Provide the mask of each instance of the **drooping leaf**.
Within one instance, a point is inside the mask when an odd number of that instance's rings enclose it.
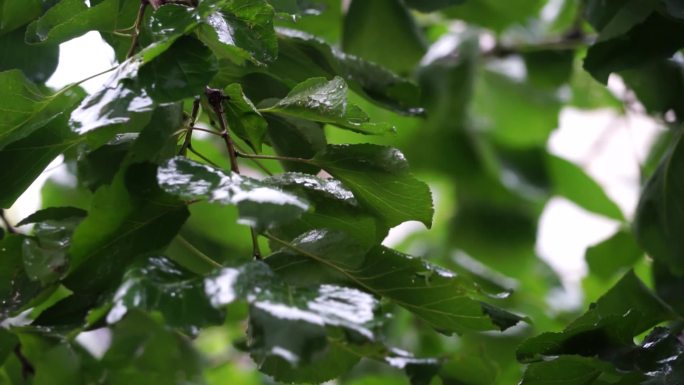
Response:
[[[634,229],[638,242],[652,258],[668,266],[675,274],[680,275],[684,274],[684,240],[678,234],[684,223],[684,180],[678,176],[684,171],[684,142],[680,133],[677,138],[673,140],[671,147],[661,161],[658,167],[647,183],[641,195],[634,223]]]
[[[40,16],[43,10],[43,5],[41,0],[5,0],[0,6],[0,35],[3,35],[16,29]]]
[[[672,60],[658,60],[630,70],[620,72],[620,75],[633,92],[634,91],[639,100],[650,113],[659,114],[664,114],[671,110],[675,112],[677,117],[684,117],[684,108],[680,102],[684,94],[684,67],[679,63]]]
[[[178,39],[165,51],[153,60],[140,68],[139,73],[140,82],[151,98],[160,103],[176,101],[196,95],[201,94],[206,86],[217,72],[217,61],[209,49],[196,39],[186,36]]]
[[[112,335],[111,344],[102,359],[101,364],[109,373],[108,377],[115,384],[146,384],[159,385],[163,384],[178,385],[190,383],[202,383],[202,363],[199,355],[188,338],[173,331],[168,328],[158,320],[137,310],[131,310],[126,316],[112,328]]]
[[[66,92],[50,95],[32,83],[18,70],[0,72],[0,99],[4,101],[0,109],[0,150],[11,143],[26,137],[72,107],[80,98],[78,93]]]
[[[295,86],[289,94],[272,106],[261,110],[260,112],[281,114],[292,117],[333,124],[357,132],[365,134],[381,134],[395,130],[391,124],[369,122],[370,118],[357,106],[347,102],[348,87],[341,77],[336,77],[329,82],[324,78],[311,78]]]
[[[0,314],[3,318],[7,318],[15,312],[21,310],[35,298],[41,291],[41,284],[30,280],[24,269],[24,265],[21,252],[23,237],[9,234],[0,240]]]
[[[425,43],[421,32],[403,2],[396,0],[385,0],[375,1],[355,0],[350,3],[345,19],[342,48],[346,52],[384,66],[402,74],[409,74],[425,53]]]
[[[58,3],[38,19],[29,24],[26,33],[26,42],[33,44],[61,43],[86,33],[91,30],[114,30],[115,18],[110,17],[117,14],[120,0],[106,0],[90,8],[82,0],[65,0]]]
[[[327,141],[323,128],[321,124],[305,120],[297,119],[291,119],[275,115],[267,116],[268,129],[268,138],[271,146],[277,154],[282,156],[308,159],[313,157],[317,153],[325,148]],[[312,174],[317,173],[319,169],[311,165],[288,161],[280,161],[284,169],[290,171],[306,172]]]
[[[587,356],[610,354],[611,350],[632,346],[634,337],[640,334],[663,321],[672,319],[674,315],[671,309],[657,297],[630,271],[616,284],[581,316],[568,325],[561,333],[547,332],[527,340],[517,349],[517,358],[524,362],[540,357],[564,354],[575,354]]]
[[[204,280],[206,291],[216,306],[228,304],[238,299],[246,300],[250,304],[249,335],[248,347],[251,355],[261,370],[280,381],[320,383],[340,375],[357,363],[360,357],[348,345],[360,345],[374,341],[375,314],[378,303],[372,296],[354,289],[330,285],[294,288],[280,281],[264,263],[253,263],[238,269],[224,269]]]
[[[111,324],[119,321],[132,309],[139,309],[149,312],[156,311],[162,314],[167,325],[178,328],[191,334],[195,334],[202,327],[220,324],[224,319],[222,312],[212,306],[206,294],[202,278],[189,273],[169,260],[163,257],[150,257],[146,261],[135,266],[126,272],[122,283],[116,292],[113,299],[113,306],[108,315],[107,320]]]
[[[603,279],[608,279],[625,270],[632,267],[636,261],[643,257],[643,252],[639,247],[633,235],[627,231],[621,230],[606,240],[587,249],[585,257],[591,273]]]
[[[636,25],[628,31],[613,38],[597,42],[589,48],[583,67],[599,81],[605,84],[610,73],[637,67],[653,61],[670,58],[680,47],[684,46],[684,23],[662,15],[657,12],[653,12],[642,22]]]
[[[351,190],[362,205],[373,211],[376,215],[385,220],[387,226],[392,227],[409,220],[418,220],[429,228],[432,223],[433,210],[431,194],[427,185],[414,177],[410,172],[406,161],[402,153],[398,149],[368,144],[357,145],[330,145],[312,160],[314,164],[324,169],[333,176],[341,181]]]
[[[314,230],[300,236],[291,243],[280,240],[276,241],[284,248],[266,259],[278,274],[289,274],[308,269],[318,269],[319,273],[336,280],[348,283],[390,300],[412,312],[439,331],[447,334],[496,329],[504,330],[520,321],[520,317],[473,299],[477,294],[477,290],[468,280],[449,271],[430,264],[418,258],[412,257],[382,246],[372,246],[361,244],[338,231]]]
[[[225,103],[226,120],[229,126],[237,135],[248,143],[256,152],[260,152],[263,139],[266,134],[268,124],[250,100],[243,94],[241,85],[236,83],[230,85],[224,89],[224,93],[228,98]]]
[[[84,217],[88,214],[86,211],[75,207],[51,207],[37,211],[17,223],[18,226],[52,220],[57,220],[57,221],[74,217]]]
[[[568,199],[588,210],[620,221],[624,220],[624,216],[619,208],[606,194],[601,186],[587,175],[582,169],[570,162],[557,156],[549,155],[547,158],[547,164],[555,193]]]
[[[69,262],[67,252],[71,242],[71,238],[74,230],[82,220],[85,213],[81,210],[70,208],[63,208],[59,213],[54,210],[36,212],[31,220],[37,222],[33,230],[33,236],[25,238],[22,245],[22,252],[25,270],[29,278],[35,281],[40,281],[44,286],[59,280],[67,271]]]
[[[227,173],[211,166],[200,164],[183,157],[176,157],[160,167],[157,173],[157,178],[162,189],[171,194],[187,200],[207,199],[211,202],[234,205],[238,207],[240,216],[239,223],[263,229],[279,223],[284,223],[296,219],[309,208],[309,203],[299,197],[254,179],[236,174]]]
[[[140,86],[137,81],[137,76],[140,62],[133,58],[119,66],[116,71],[101,90],[88,96],[71,114],[70,125],[75,133],[79,135],[87,134],[91,137],[96,134],[96,142],[102,144],[108,141],[117,132],[136,132],[149,121],[151,111],[155,108],[154,102]]]
[[[20,69],[28,79],[36,83],[44,83],[53,74],[57,67],[59,55],[59,47],[56,45],[34,46],[25,43],[24,38],[25,32],[25,28],[21,28],[0,37],[0,51],[8,53],[0,57],[0,71],[4,71],[12,69]]]

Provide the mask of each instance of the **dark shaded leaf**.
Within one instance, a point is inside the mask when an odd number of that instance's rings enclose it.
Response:
[[[28,224],[41,222],[49,220],[57,220],[57,221],[74,217],[84,217],[88,214],[86,211],[75,207],[51,207],[37,211],[16,224],[20,226]]]
[[[229,127],[242,139],[250,145],[257,153],[261,151],[262,142],[266,133],[268,124],[250,100],[243,94],[241,85],[236,83],[230,85],[224,89],[224,95],[229,98],[225,103],[225,107],[226,119]]]
[[[0,314],[3,318],[7,318],[15,312],[22,309],[34,299],[41,291],[41,284],[30,280],[24,269],[24,264],[21,250],[24,237],[16,235],[9,234],[0,240]]]
[[[584,68],[589,72],[599,81],[605,84],[610,73],[625,70],[643,65],[656,60],[669,58],[680,48],[684,45],[684,23],[666,17],[654,12],[641,23],[636,25],[625,33],[610,39],[600,41],[590,47],[584,62]]]
[[[563,332],[556,333],[548,332],[527,340],[517,349],[517,358],[522,361],[529,361],[541,356],[551,356],[563,354],[576,354],[584,356],[611,354],[612,349],[632,346],[634,337],[662,322],[673,318],[674,314],[670,308],[657,297],[630,271],[615,285],[581,316],[567,326]]]
[[[210,50],[199,41],[191,37],[181,37],[175,41],[171,47],[153,60],[141,67],[139,74],[140,82],[154,100],[161,103],[175,101],[201,94],[218,70],[216,58],[212,54]]]
[[[317,153],[325,148],[327,141],[322,125],[317,123],[298,119],[290,119],[280,116],[275,115],[269,116],[267,114],[266,118],[268,122],[268,137],[270,144],[276,153],[282,156],[308,159],[313,157]],[[290,171],[297,171],[316,174],[320,168],[306,164],[288,161],[280,161],[284,169]]]
[[[409,220],[418,220],[429,228],[432,223],[433,210],[431,194],[427,185],[410,174],[406,160],[401,152],[393,148],[367,144],[357,145],[330,145],[313,159],[312,163],[322,168],[341,181],[351,190],[362,205],[373,211],[376,215],[385,220],[387,226],[392,227]]]
[[[39,17],[43,11],[42,0],[5,0],[0,6],[0,35],[10,32]]]
[[[419,11],[424,12],[431,12],[447,7],[460,4],[466,1],[464,0],[405,0],[406,5]]]
[[[684,142],[680,133],[671,143],[671,147],[660,163],[658,167],[647,183],[641,195],[634,223],[634,229],[638,242],[652,258],[668,266],[676,275],[684,275],[684,239],[679,235],[679,231],[684,225],[684,180],[678,176],[684,172]]]
[[[671,110],[675,112],[677,117],[684,117],[684,107],[681,102],[684,97],[684,69],[680,63],[672,60],[658,60],[636,68],[620,72],[620,75],[631,90],[635,92],[639,100],[650,113],[659,114],[663,114]]]
[[[395,0],[368,1],[364,0],[352,0],[345,17],[342,47],[345,52],[349,53],[384,66],[402,74],[410,74],[426,51],[424,39],[418,27],[402,1]]]
[[[0,37],[0,52],[6,52],[0,58],[0,71],[4,71],[12,69],[20,69],[28,79],[36,83],[44,83],[54,72],[57,66],[59,55],[59,47],[56,45],[34,46],[26,44],[24,40],[25,29],[21,28]]]
[[[631,233],[623,230],[622,229],[606,240],[587,249],[585,257],[591,273],[603,279],[609,279],[627,269],[632,267],[639,259],[643,257],[643,252],[639,247]]]

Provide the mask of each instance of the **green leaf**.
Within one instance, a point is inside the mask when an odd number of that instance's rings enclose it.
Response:
[[[78,144],[80,140],[69,128],[67,115],[62,114],[49,122],[26,137],[12,143],[0,150],[0,164],[4,165],[0,170],[0,179],[6,181],[0,193],[0,207],[11,207],[16,200],[35,180],[57,156]]]
[[[111,184],[100,187],[94,196],[88,216],[75,231],[69,253],[71,261],[70,274],[65,281],[65,285],[74,291],[81,290],[91,295],[117,284],[129,263],[138,257],[162,251],[175,236],[187,218],[189,212],[183,203],[161,191],[156,180],[157,167],[149,162],[154,161],[159,162],[159,158],[168,146],[168,140],[182,123],[181,111],[177,104],[157,109],[153,115],[153,120],[140,134]]]
[[[570,200],[589,211],[609,217],[620,221],[624,221],[624,216],[618,206],[606,195],[601,186],[587,175],[581,168],[566,160],[552,155],[547,156],[547,164],[550,176],[553,183],[553,188],[555,193]]]
[[[10,32],[39,17],[43,11],[43,1],[39,0],[4,0],[0,6],[0,35]]]
[[[189,273],[168,259],[161,257],[150,257],[142,263],[138,264],[127,271],[113,299],[113,306],[106,319],[110,324],[119,322],[131,309],[138,309],[150,312],[154,311],[159,312],[164,316],[165,323],[171,327],[178,328],[190,334],[196,334],[201,327],[221,324],[224,319],[224,315],[210,304],[201,278]]]
[[[684,291],[684,279],[671,271],[667,265],[658,261],[654,261],[652,267],[652,273],[655,290],[659,297],[669,305],[680,315],[684,314],[684,303],[680,294],[683,289]]]
[[[228,174],[219,169],[206,165],[200,164],[183,157],[177,157],[170,160],[157,171],[157,178],[162,189],[171,194],[187,200],[206,199],[220,204],[237,206],[240,216],[239,223],[262,229],[278,224],[294,220],[309,208],[309,203],[297,196],[283,191],[266,183],[236,174]]]
[[[22,226],[28,224],[41,222],[51,220],[57,220],[57,221],[74,217],[84,217],[87,215],[87,211],[74,207],[50,207],[38,211],[30,215],[17,223],[17,226]]]
[[[632,267],[637,261],[643,257],[643,252],[639,247],[633,235],[629,232],[621,230],[606,240],[587,249],[585,257],[591,273],[603,279],[609,279],[627,269]]]
[[[217,59],[212,55],[211,51],[198,40],[191,37],[184,36],[176,40],[170,48],[150,62],[142,66],[139,71],[140,82],[152,98],[159,103],[177,101],[202,93],[207,85],[218,71]]]
[[[684,181],[680,176],[684,170],[684,144],[681,133],[672,142],[671,147],[660,163],[658,167],[645,186],[640,198],[634,223],[634,229],[638,242],[653,259],[668,266],[675,275],[684,275],[684,240],[679,235],[679,231],[684,224]]]
[[[551,360],[537,363],[533,363],[529,365],[522,380],[521,385],[546,385],[551,383],[561,385],[577,385],[594,384],[595,382],[609,365],[594,358],[583,357],[579,356],[562,356]]]
[[[267,130],[268,123],[248,98],[244,94],[239,83],[235,83],[230,85],[224,89],[224,95],[228,97],[225,106],[226,119],[229,126],[237,135],[252,147],[257,153],[261,151],[261,145]]]
[[[181,385],[191,383],[203,383],[202,376],[202,361],[188,338],[170,330],[158,320],[139,311],[133,310],[112,328],[112,334],[111,345],[102,359],[101,364],[108,372],[107,377],[111,384],[152,385]]]
[[[58,44],[79,36],[91,30],[113,30],[117,19],[110,16],[117,14],[120,0],[107,0],[89,8],[82,0],[64,0],[59,2],[27,27],[26,36],[26,42],[32,44]]]
[[[80,98],[76,92],[67,92],[49,95],[26,79],[20,70],[0,71],[0,100],[4,101],[0,108],[0,150],[15,141],[26,137],[72,107]]]
[[[551,356],[563,354],[576,354],[587,356],[609,354],[612,349],[618,349],[631,346],[633,342],[633,338],[661,322],[672,319],[674,315],[671,309],[656,296],[630,271],[604,295],[581,316],[568,325],[561,333],[547,332],[527,340],[519,347],[516,354],[519,360],[523,362],[533,360],[541,356]]]
[[[305,120],[288,118],[276,115],[266,116],[268,124],[268,138],[271,146],[278,155],[289,157],[308,159],[314,157],[314,155],[325,148],[327,141],[322,125],[317,123]],[[289,161],[282,161],[280,162],[285,170],[304,172],[312,174],[316,174],[320,168],[311,165]]]
[[[600,82],[606,84],[610,73],[637,67],[656,60],[669,58],[684,45],[684,23],[663,16],[655,11],[643,21],[635,26],[625,33],[610,39],[599,41],[590,47],[584,62],[584,68],[589,72]]]
[[[406,5],[412,8],[422,12],[431,12],[447,7],[460,4],[465,2],[465,0],[405,0]]]
[[[26,44],[24,40],[25,28],[20,28],[8,34],[0,36],[0,52],[12,53],[0,56],[0,71],[4,71],[12,69],[20,69],[28,79],[36,83],[44,83],[53,74],[57,67],[59,56],[59,47],[56,45],[34,46]]]
[[[269,66],[271,72],[282,79],[292,83],[299,83],[313,76],[323,76],[330,77],[339,76],[346,80],[353,91],[371,101],[384,107],[404,114],[415,115],[422,113],[420,102],[420,91],[414,83],[378,65],[355,56],[341,52],[320,39],[313,36],[299,31],[284,29],[278,29],[280,51],[278,59]]]
[[[639,100],[650,113],[659,114],[663,114],[672,109],[678,117],[684,116],[684,108],[679,102],[684,96],[684,69],[681,64],[673,60],[659,60],[637,68],[620,72],[620,75],[631,90],[635,93]]]
[[[360,0],[353,0],[350,5],[345,17],[342,47],[345,52],[355,55],[387,67],[398,73],[405,74],[411,73],[426,51],[424,39],[419,28],[402,2],[397,0],[368,1]]]
[[[444,10],[449,17],[458,19],[487,28],[491,29],[498,33],[516,24],[525,24],[526,21],[535,17],[545,4],[544,0],[522,0],[514,2],[504,2],[496,0],[467,0],[463,4]]]
[[[295,86],[287,96],[272,106],[261,110],[260,112],[281,114],[287,116],[333,124],[357,132],[365,134],[382,134],[396,130],[391,124],[381,123],[370,123],[367,115],[357,106],[347,102],[348,87],[342,78],[336,76],[331,82],[324,78],[311,78]]]
[[[3,365],[8,356],[11,354],[14,348],[17,344],[18,340],[14,334],[5,329],[0,329],[0,365]]]
[[[33,230],[33,236],[25,238],[22,245],[22,252],[26,273],[31,280],[40,281],[44,286],[56,281],[64,276],[68,267],[67,251],[71,242],[71,238],[74,230],[83,219],[86,213],[81,210],[70,208],[63,208],[58,212],[54,210],[47,211],[43,210],[35,213],[31,220],[37,222]]]
[[[363,245],[339,232],[324,230],[315,230],[301,235],[291,243],[272,238],[277,243],[285,247],[266,260],[278,274],[287,274],[307,268],[312,269],[316,267],[341,282],[349,283],[374,294],[388,299],[412,312],[438,331],[448,334],[497,329],[504,330],[518,323],[522,318],[473,299],[477,291],[470,281],[451,272],[421,260],[382,246],[373,246]]]
[[[24,269],[21,250],[24,237],[16,235],[10,234],[0,240],[0,314],[4,318],[11,316],[15,312],[22,309],[34,299],[41,291],[41,285],[29,279]]]
[[[518,81],[492,71],[484,71],[476,83],[474,101],[472,107],[473,112],[476,116],[476,127],[490,135],[493,139],[502,144],[514,147],[544,146],[550,133],[558,126],[558,115],[561,106],[554,93],[546,89],[539,89],[528,83]]]
[[[156,107],[153,101],[140,87],[137,81],[138,69],[141,63],[137,59],[133,58],[118,67],[116,71],[101,90],[88,96],[71,114],[70,125],[75,133],[79,135],[87,135],[99,144],[104,144],[117,132],[136,132],[149,121],[150,113]]]
[[[393,227],[403,222],[411,220],[418,220],[429,228],[432,223],[433,210],[431,193],[428,186],[414,177],[409,171],[407,162],[402,153],[394,148],[368,144],[357,145],[330,145],[313,159],[312,163],[324,169],[333,176],[343,182],[345,186],[351,190],[362,205],[384,220],[389,227]]]
[[[291,287],[280,281],[264,263],[253,263],[238,269],[224,269],[205,280],[206,291],[216,306],[224,305],[241,298],[250,303],[249,334],[248,349],[260,370],[272,376],[278,381],[319,383],[336,377],[345,372],[358,362],[360,356],[350,351],[352,345],[361,345],[375,340],[377,301],[371,296],[355,289],[329,285],[314,287]]]
[[[270,62],[277,56],[277,40],[273,26],[274,9],[264,0],[236,0],[227,3],[222,9],[222,13],[216,13],[209,17],[207,23],[214,28],[219,42],[226,46],[235,46],[250,53],[255,60],[261,62]]]

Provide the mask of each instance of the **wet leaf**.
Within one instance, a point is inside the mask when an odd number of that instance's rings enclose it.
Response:
[[[311,78],[295,86],[287,96],[272,106],[261,110],[264,113],[274,113],[304,119],[333,124],[353,131],[365,134],[381,134],[395,130],[392,125],[383,123],[371,123],[369,117],[357,106],[347,102],[348,87],[342,78],[336,77],[329,82],[324,78]]]
[[[153,60],[140,68],[139,75],[140,81],[147,92],[155,101],[160,103],[176,101],[191,97],[202,93],[206,86],[217,72],[217,61],[209,49],[196,39],[186,36],[178,39],[165,51]]]
[[[432,223],[433,210],[431,194],[427,185],[417,179],[410,173],[406,160],[401,152],[394,148],[368,144],[357,145],[330,145],[313,159],[312,163],[324,169],[351,190],[362,205],[384,220],[388,227],[393,227],[403,222],[411,220],[418,220],[429,228]]]
[[[205,290],[202,278],[189,273],[171,261],[163,257],[150,257],[142,263],[138,264],[127,271],[113,298],[113,306],[107,317],[108,323],[117,323],[132,309],[139,309],[149,312],[156,311],[162,314],[167,325],[178,328],[190,334],[196,334],[201,327],[221,324],[225,318],[222,312],[211,306]]]
[[[267,228],[273,225],[294,220],[309,208],[309,203],[297,196],[283,191],[278,188],[251,178],[231,173],[227,173],[211,166],[200,164],[183,157],[176,157],[160,167],[157,173],[157,178],[162,189],[171,194],[187,200],[206,199],[212,202],[237,206],[239,211],[239,223],[263,229]]]
[[[78,93],[65,92],[51,95],[32,83],[18,70],[0,72],[0,99],[4,101],[0,109],[0,150],[15,141],[25,138],[38,129],[44,126],[61,114],[68,110],[80,100]]]
[[[478,295],[472,282],[451,272],[421,260],[382,246],[372,246],[361,244],[338,231],[315,230],[301,235],[290,244],[283,241],[278,242],[283,248],[266,260],[278,274],[291,274],[296,270],[309,269],[318,270],[320,276],[351,284],[376,295],[388,299],[412,312],[438,331],[448,334],[497,329],[504,330],[522,320],[516,316],[473,299]]]
[[[247,142],[257,153],[261,152],[261,147],[267,128],[268,124],[250,100],[244,94],[240,85],[236,83],[230,85],[224,89],[224,94],[229,98],[225,103],[226,120],[229,126],[239,137]]]

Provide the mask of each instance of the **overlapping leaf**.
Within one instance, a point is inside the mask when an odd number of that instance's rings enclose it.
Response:
[[[257,180],[239,175],[225,172],[211,166],[200,164],[183,157],[178,157],[170,160],[157,171],[157,178],[162,189],[169,193],[188,200],[204,199],[222,204],[237,205],[240,216],[240,223],[263,229],[267,228],[273,225],[294,220],[309,208],[309,203],[302,198]]]
[[[379,296],[390,300],[412,312],[439,331],[449,334],[496,329],[504,330],[521,321],[520,317],[473,299],[477,294],[477,290],[468,280],[453,273],[430,264],[418,258],[412,257],[384,247],[360,244],[339,231],[313,230],[300,236],[290,244],[281,240],[275,242],[284,248],[267,259],[276,272],[294,277],[298,271],[312,273],[318,271],[318,276],[349,283]]]

